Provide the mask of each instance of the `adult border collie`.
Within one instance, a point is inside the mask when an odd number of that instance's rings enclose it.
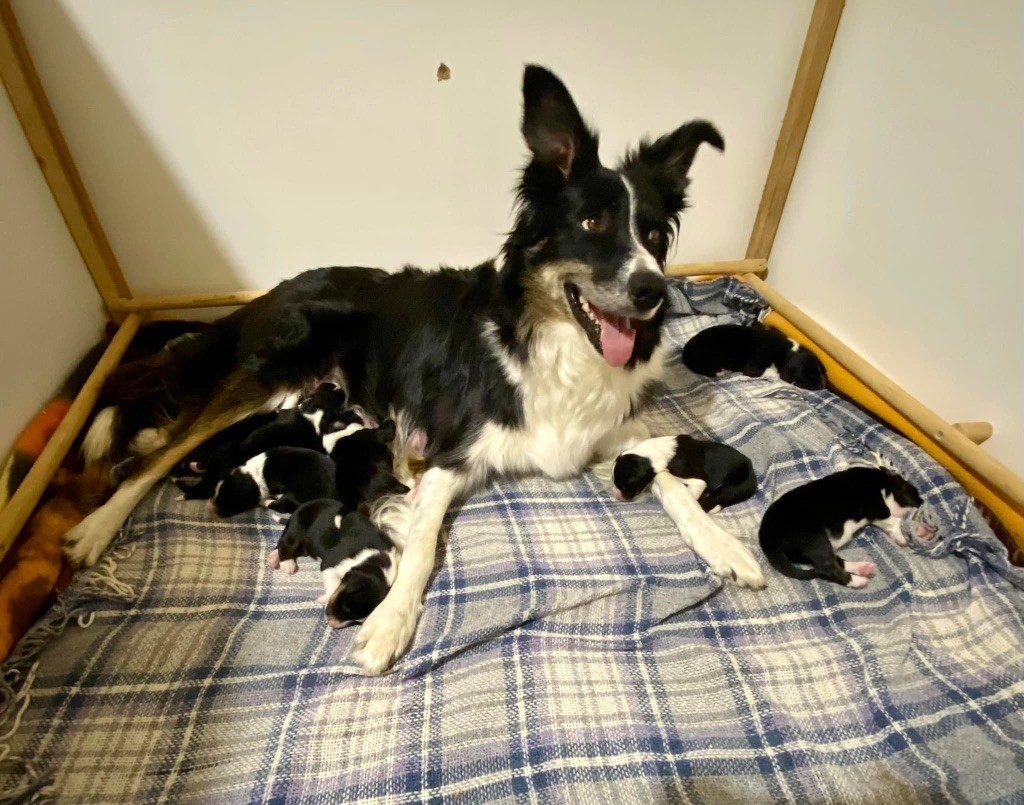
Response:
[[[563,82],[543,67],[527,66],[524,73],[522,131],[532,156],[521,177],[515,223],[498,259],[467,270],[386,272],[362,267],[321,268],[302,273],[209,328],[203,335],[175,344],[152,360],[124,365],[108,382],[100,402],[117,413],[100,417],[90,444],[127,444],[123,422],[137,429],[145,411],[176,411],[173,422],[148,421],[168,430],[169,442],[146,458],[110,499],[66,535],[71,559],[93,564],[148,489],[194,448],[221,429],[328,379],[342,382],[354,401],[379,418],[395,416],[402,437],[425,443],[425,470],[415,494],[396,582],[382,604],[369,616],[355,639],[355,658],[368,673],[381,673],[407,648],[416,626],[442,520],[452,501],[477,489],[489,477],[540,473],[555,480],[575,476],[591,463],[608,460],[649,434],[635,415],[661,375],[665,347],[659,335],[666,307],[665,258],[686,201],[687,173],[702,142],[723,150],[723,138],[709,122],[695,121],[629,152],[614,170],[599,161],[597,135],[587,127]],[[705,515],[684,485],[672,483],[661,474],[653,490],[687,541],[716,573],[749,587],[764,586],[763,576],[752,554]]]

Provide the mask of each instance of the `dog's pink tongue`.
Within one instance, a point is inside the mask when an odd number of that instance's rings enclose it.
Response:
[[[608,364],[615,367],[624,367],[632,355],[635,343],[636,333],[630,324],[628,318],[616,316],[599,311],[597,314],[601,322],[601,342],[602,354]]]

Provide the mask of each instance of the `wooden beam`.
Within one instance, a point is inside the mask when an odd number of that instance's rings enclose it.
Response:
[[[838,339],[768,284],[751,274],[743,277],[771,306],[803,332],[818,346],[882,399],[964,465],[986,482],[1019,510],[1024,508],[1024,479],[987,453],[970,439],[916,399]]]
[[[131,297],[131,293],[89,198],[45,94],[12,10],[9,0],[0,0],[0,77],[45,179],[103,302],[109,310],[115,299]]]
[[[216,293],[206,293],[160,296],[140,296],[128,299],[116,299],[112,305],[112,310],[123,312],[131,312],[237,306],[244,305],[253,300],[266,294],[266,290],[245,291]]]
[[[669,276],[706,276],[733,275],[750,273],[762,276],[767,275],[767,259],[744,259],[741,260],[692,263],[666,266],[665,274]]]
[[[973,421],[965,422],[953,423],[953,427],[964,435],[973,442],[979,445],[990,439],[994,431],[992,424],[985,421]]]
[[[746,258],[769,258],[775,239],[820,88],[844,5],[844,0],[816,0],[789,99],[746,253]]]
[[[0,560],[4,556],[32,513],[91,412],[106,379],[117,366],[144,319],[138,314],[130,314],[121,325],[64,417],[8,503],[0,512]]]

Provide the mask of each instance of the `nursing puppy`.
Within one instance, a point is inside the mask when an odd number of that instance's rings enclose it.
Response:
[[[760,377],[770,368],[774,368],[782,380],[805,389],[824,389],[826,373],[820,361],[813,353],[774,329],[756,323],[751,326],[732,324],[719,325],[700,331],[688,341],[683,350],[683,362],[692,371],[712,378],[725,371],[739,371],[750,377]]]
[[[175,472],[175,484],[182,490],[184,499],[206,499],[212,497],[218,484],[234,469],[241,466],[256,456],[278,447],[293,447],[321,451],[323,437],[332,423],[337,423],[346,409],[347,393],[332,383],[324,383],[294,407],[271,414],[256,414],[226,429],[195,450],[178,465]]]
[[[220,517],[230,517],[261,505],[279,512],[292,512],[304,503],[315,499],[333,497],[337,487],[335,464],[325,453],[306,448],[276,447],[251,458],[243,465],[234,469],[218,483],[212,501],[213,505]]]
[[[747,500],[755,493],[757,486],[756,474],[749,459],[739,451],[725,444],[701,440],[685,435],[650,438],[619,455],[615,462],[613,473],[613,496],[619,500],[631,500],[652,485],[656,474],[666,470],[680,479],[698,479],[706,485],[698,497],[698,502],[705,511],[712,513],[722,508]]]
[[[334,463],[336,470],[336,492],[333,496],[341,503],[345,512],[353,511],[362,505],[368,505],[387,495],[403,494],[409,491],[408,487],[399,481],[394,474],[394,457],[391,446],[396,437],[396,426],[392,420],[386,420],[380,427],[370,428],[363,425],[361,421],[351,421],[351,414],[344,414],[328,425],[336,430],[323,436],[323,446]]]
[[[851,541],[855,534],[868,525],[879,526],[891,542],[900,547],[908,545],[901,528],[902,517],[923,504],[919,493],[908,481],[887,468],[857,467],[838,472],[789,491],[769,506],[761,523],[759,537],[761,547],[770,564],[780,573],[794,579],[819,578],[854,588],[863,588],[878,568],[870,561],[845,561],[835,552]],[[916,534],[923,539],[933,538],[935,531],[920,523]]]
[[[170,429],[174,439],[120,486],[108,502],[67,534],[67,554],[76,562],[95,563],[137,503],[159,478],[207,437],[253,412],[271,410],[294,391],[335,376],[376,421],[394,418],[402,445],[418,430],[424,434],[423,472],[414,497],[404,500],[413,510],[395,585],[356,635],[354,657],[368,673],[382,673],[410,645],[433,571],[440,528],[450,506],[493,479],[538,474],[553,479],[573,478],[594,462],[608,461],[649,435],[638,415],[662,376],[666,351],[661,332],[668,304],[664,266],[687,199],[690,167],[703,143],[722,151],[725,141],[711,123],[697,119],[655,139],[644,139],[612,167],[601,163],[597,134],[588,126],[564,84],[548,70],[532,64],[523,73],[521,130],[530,156],[517,188],[515,222],[497,258],[466,269],[384,271],[354,266],[313,269],[294,277],[214,324],[196,340],[188,356],[176,355],[166,362],[122,365],[105,384],[104,399],[110,405],[140,406],[140,385],[157,397],[174,396],[182,413]],[[749,588],[764,586],[758,561],[744,545],[716,525],[676,479],[662,472],[653,488],[683,538],[717,574]]]
[[[332,500],[315,500],[304,504],[295,511],[275,549],[267,557],[268,567],[290,574],[297,572],[297,559],[303,555],[319,559],[325,594],[316,600],[324,605],[329,626],[336,628],[364,620],[384,599],[394,580],[397,569],[398,551],[390,539],[361,511],[345,513],[342,503]]]

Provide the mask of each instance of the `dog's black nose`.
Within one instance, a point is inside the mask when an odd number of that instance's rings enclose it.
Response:
[[[662,275],[648,270],[640,270],[632,273],[627,282],[627,290],[631,300],[640,311],[645,312],[655,308],[664,298],[667,290],[666,281]]]

